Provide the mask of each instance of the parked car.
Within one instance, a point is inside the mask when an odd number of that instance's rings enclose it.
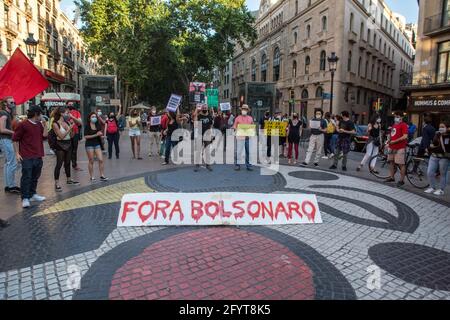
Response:
[[[364,147],[369,139],[367,131],[369,126],[365,125],[356,125],[356,134],[352,136],[352,141],[350,145],[350,150],[353,151],[359,152],[363,151]]]

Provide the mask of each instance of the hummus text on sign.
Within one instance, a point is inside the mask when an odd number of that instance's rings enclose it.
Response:
[[[117,226],[166,226],[170,225],[183,226],[228,225],[269,225],[292,224],[307,224],[322,223],[322,220],[317,200],[315,195],[299,194],[263,194],[241,193],[150,193],[146,194],[128,194],[123,196]]]

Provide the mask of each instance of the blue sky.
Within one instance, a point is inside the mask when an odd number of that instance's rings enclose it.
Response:
[[[401,14],[405,16],[408,22],[417,22],[418,16],[418,9],[417,0],[386,0],[389,6],[392,10]],[[61,7],[71,18],[73,13],[72,13],[74,9],[74,5],[72,0],[61,0]],[[258,9],[260,0],[247,0],[247,4],[250,10],[254,10]]]

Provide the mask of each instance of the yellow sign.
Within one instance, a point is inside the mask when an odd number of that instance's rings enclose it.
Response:
[[[237,129],[236,136],[239,137],[252,137],[256,136],[256,125],[252,124],[238,124]]]
[[[286,132],[288,124],[288,122],[282,121],[265,121],[264,124],[264,135],[269,136],[273,136],[286,137]]]

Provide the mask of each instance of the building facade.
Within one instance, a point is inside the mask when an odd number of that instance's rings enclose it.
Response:
[[[232,68],[233,62],[230,60],[222,70],[215,68],[213,72],[213,79],[214,87],[218,88],[219,92],[219,102],[231,102],[232,76]]]
[[[344,110],[351,112],[358,123],[366,123],[374,111],[374,103],[382,98],[385,114],[397,107],[403,97],[403,93],[400,89],[401,72],[412,72],[414,50],[405,34],[402,26],[383,1],[359,0],[262,0],[255,27],[258,32],[258,39],[253,47],[237,48],[233,63],[232,104],[239,105],[242,101],[238,90],[245,82],[275,82],[277,90],[275,106],[262,106],[266,108],[278,109],[287,113],[297,112],[307,117],[312,117],[317,107],[330,112],[331,74],[327,59],[333,51],[339,58],[334,80],[333,113],[338,113]]]
[[[405,88],[411,92],[411,96],[409,100],[408,110],[411,115],[412,121],[421,128],[426,115],[430,116],[435,127],[439,126],[439,122],[450,122],[450,0],[445,0],[425,1],[423,0],[419,2],[419,18],[416,59],[413,72]]]
[[[60,9],[60,0],[2,0],[0,7],[0,68],[4,65],[18,47],[26,54],[26,46],[24,40],[28,38],[29,34],[33,34],[34,39],[39,40],[34,63],[51,84],[47,92],[70,92],[79,93],[80,85],[80,75],[85,74],[94,74],[97,67],[96,61],[87,55],[85,45],[77,27]]]

